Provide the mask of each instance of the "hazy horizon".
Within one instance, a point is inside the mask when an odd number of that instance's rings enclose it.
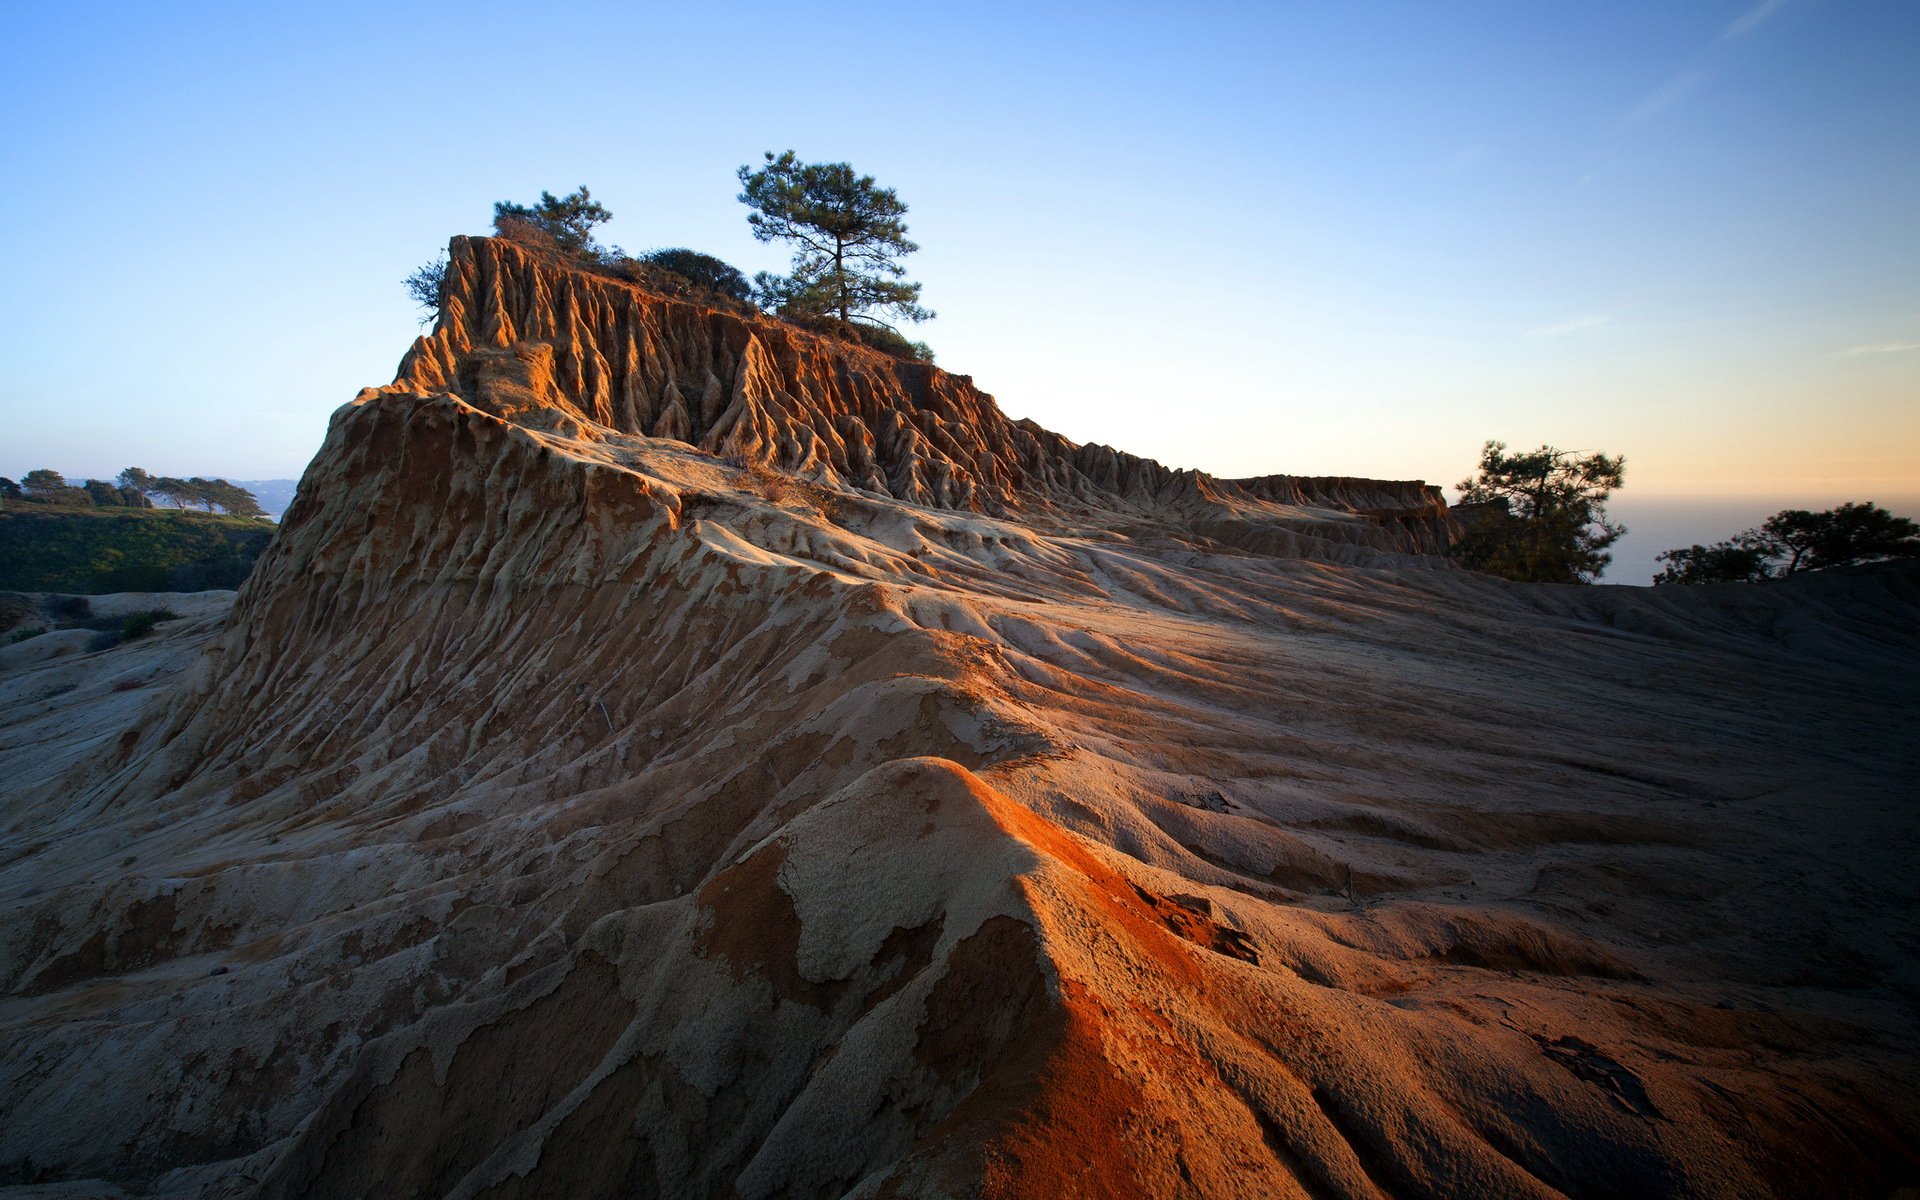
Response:
[[[1607,503],[1610,517],[1627,531],[1610,550],[1613,559],[1597,583],[1647,587],[1663,566],[1655,557],[1664,550],[1717,542],[1756,526],[1775,513],[1791,507],[1819,511],[1849,502],[1873,502],[1899,516],[1920,520],[1920,493],[1873,494],[1827,491],[1767,495],[1636,494],[1622,490]],[[242,486],[287,485],[288,500],[298,477],[273,477],[220,471],[159,469],[155,473],[222,478]],[[119,472],[61,472],[73,483],[87,477],[111,479]],[[276,519],[285,506],[259,494],[260,501]],[[1458,499],[1457,488],[1443,487],[1450,503]],[[16,480],[23,471],[0,473]]]

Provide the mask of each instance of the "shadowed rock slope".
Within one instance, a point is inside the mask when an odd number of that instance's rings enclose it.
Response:
[[[11,1195],[566,1197],[1880,1196],[1917,1175],[1914,749],[1920,584],[1911,567],[1737,589],[1533,588],[1393,563],[1445,529],[1356,511],[1419,507],[1394,485],[1280,479],[1229,485],[1131,460],[1116,474],[1083,466],[1084,450],[1010,422],[956,377],[530,263],[511,245],[456,242],[447,320],[409,356],[400,381],[340,410],[274,545],[222,624],[202,618],[108,652],[0,647],[0,996],[0,1178]],[[1372,566],[1248,553],[1264,530],[1276,549],[1364,552]]]

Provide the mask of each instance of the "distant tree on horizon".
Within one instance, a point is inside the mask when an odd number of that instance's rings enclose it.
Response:
[[[89,478],[81,486],[88,495],[96,507],[145,507],[144,498],[135,495],[107,481]]]
[[[1546,444],[1532,451],[1508,454],[1505,443],[1490,440],[1484,445],[1477,475],[1458,484],[1462,505],[1472,510],[1466,532],[1450,553],[1467,567],[1522,582],[1592,583],[1612,559],[1606,551],[1626,530],[1606,519],[1605,502],[1623,483],[1625,457],[1564,451]]]
[[[69,484],[60,472],[47,468],[39,468],[26,473],[18,483],[25,498],[39,503],[86,506],[93,505],[93,500],[84,489]]]
[[[29,471],[20,479],[20,485],[24,493],[31,498],[41,500],[50,500],[68,487],[64,476],[59,472],[46,467]]]
[[[154,476],[142,468],[130,467],[121,471],[114,481],[89,478],[79,487],[69,483],[61,472],[45,467],[28,472],[19,483],[0,479],[0,498],[81,507],[123,507],[147,509],[156,507],[155,498],[179,510],[197,506],[210,514],[217,511],[240,517],[266,517],[266,513],[252,492],[224,478]]]
[[[1759,525],[1720,543],[1666,550],[1655,557],[1668,565],[1653,579],[1654,585],[1773,581],[1798,573],[1904,557],[1920,557],[1920,524],[1894,514],[1870,501],[1850,502],[1822,512],[1797,509],[1782,510]]]
[[[246,517],[265,517],[265,513],[252,493],[224,479],[186,478],[161,476],[148,478],[148,495],[162,497],[178,510],[197,505],[210,514],[217,509],[233,516]]]
[[[261,518],[267,516],[252,492],[224,479],[202,480],[202,495],[218,506],[230,516],[247,518]]]
[[[154,481],[148,472],[140,468],[130,467],[122,470],[116,478],[118,485],[125,491],[134,493],[145,499],[154,486]]]

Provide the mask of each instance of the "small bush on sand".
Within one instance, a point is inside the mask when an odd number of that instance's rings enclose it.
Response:
[[[164,609],[142,611],[129,615],[121,626],[119,632],[122,640],[134,640],[150,632],[158,622],[175,618],[176,614]]]

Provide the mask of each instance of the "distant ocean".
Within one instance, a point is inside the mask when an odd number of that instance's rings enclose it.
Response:
[[[1663,565],[1654,559],[1663,550],[1717,542],[1756,525],[1783,509],[1798,508],[1821,511],[1849,501],[1871,501],[1899,516],[1920,520],[1920,495],[1851,494],[1769,497],[1634,496],[1623,489],[1607,503],[1609,517],[1629,530],[1612,548],[1613,561],[1598,581],[1605,584],[1648,585]]]
[[[263,509],[273,520],[278,521],[292,501],[298,480],[290,479],[273,479],[269,480],[237,480],[231,481],[253,494]]]

